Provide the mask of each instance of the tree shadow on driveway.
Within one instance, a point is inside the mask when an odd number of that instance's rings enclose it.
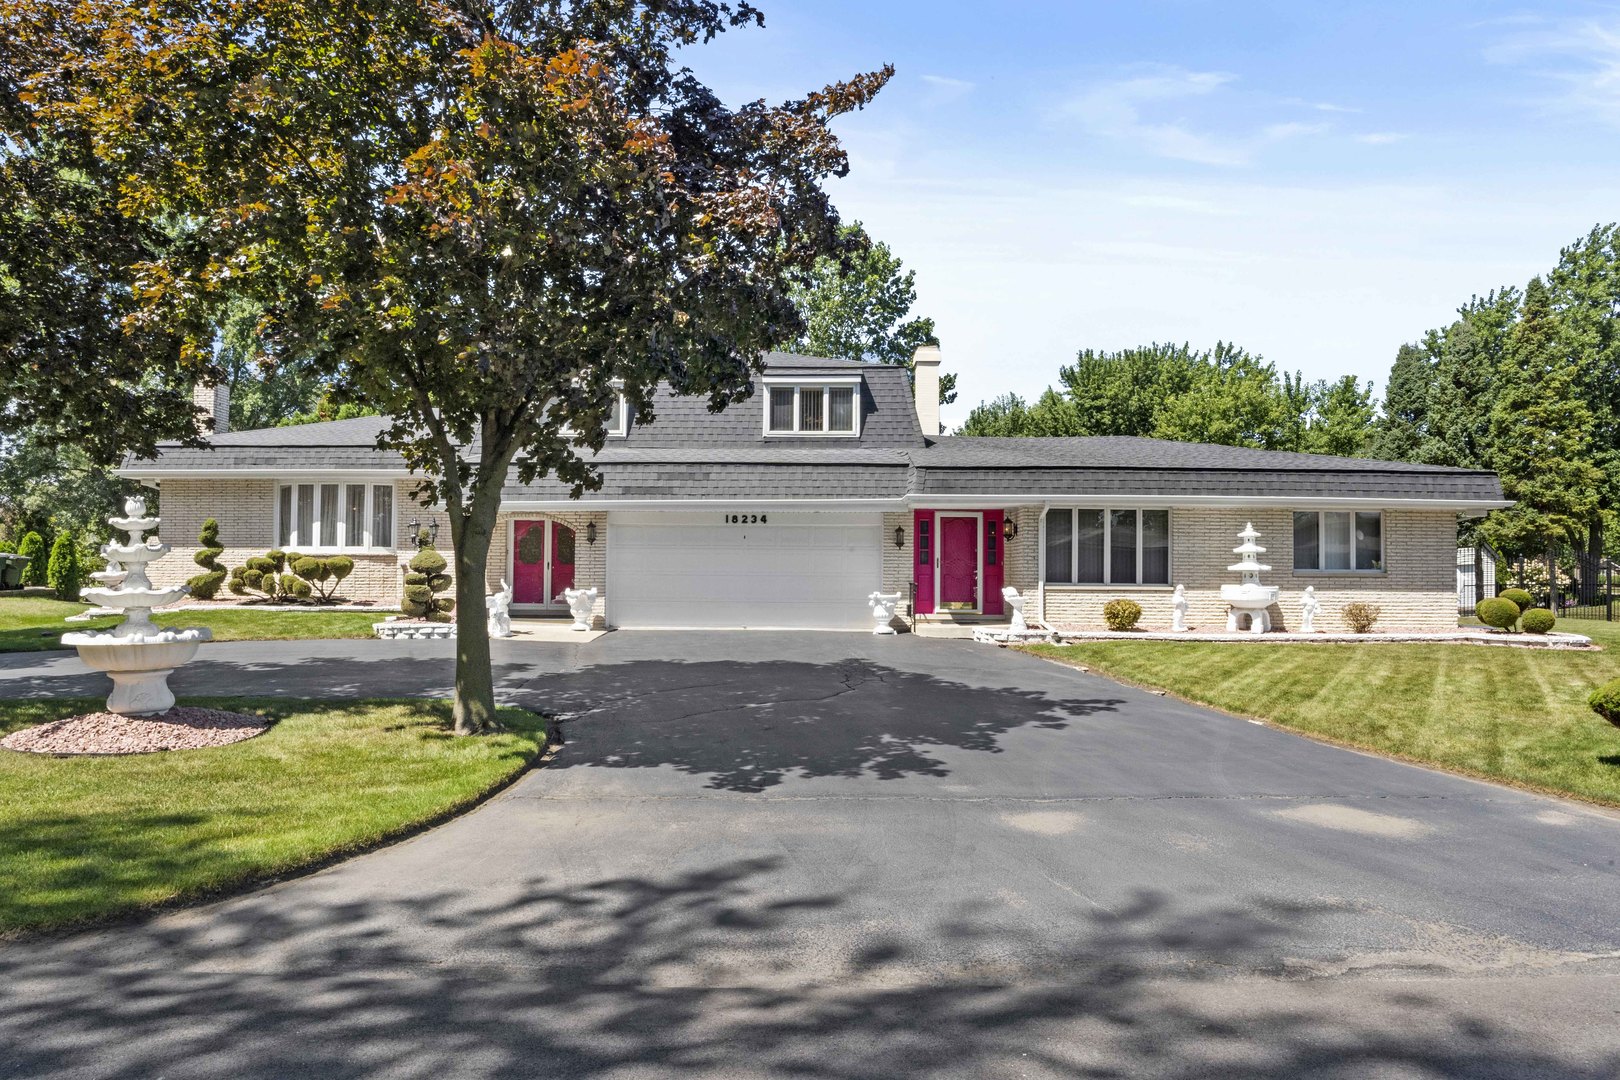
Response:
[[[1111,697],[1061,699],[1037,691],[979,686],[851,658],[834,664],[787,661],[638,661],[587,668],[566,675],[550,675],[504,694],[508,700],[557,713],[565,746],[549,770],[588,767],[630,769],[670,766],[684,773],[708,776],[708,789],[758,794],[790,778],[863,777],[891,780],[909,776],[947,777],[951,770],[939,752],[951,749],[1000,754],[1002,736],[1019,728],[1058,730],[1117,709],[1124,699]]]
[[[1288,905],[1197,903],[1147,891],[1113,914],[1075,908],[1061,934],[1030,926],[1052,944],[1042,973],[1012,979],[938,970],[920,979],[912,971],[932,962],[878,936],[867,951],[806,984],[780,957],[801,944],[805,908],[824,920],[840,919],[843,895],[782,895],[777,858],[728,860],[663,876],[615,876],[569,884],[533,877],[481,896],[447,886],[400,896],[294,903],[278,889],[196,919],[155,924],[108,941],[95,937],[0,950],[0,1074],[9,1077],[405,1077],[795,1077],[804,1080],[1152,1076],[1180,1080],[1271,1080],[1376,1076],[1588,1080],[1616,1075],[1620,1061],[1592,1032],[1582,1047],[1524,1036],[1497,1013],[1480,1011],[1478,985],[1341,980],[1323,984],[1234,982],[1225,976],[1261,961],[1314,914]],[[939,918],[923,940],[965,935],[972,913]]]

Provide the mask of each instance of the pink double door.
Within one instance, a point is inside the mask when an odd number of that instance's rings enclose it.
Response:
[[[566,607],[563,591],[572,588],[575,580],[575,534],[571,528],[559,522],[544,520],[519,520],[513,522],[512,576],[513,602],[517,606]]]

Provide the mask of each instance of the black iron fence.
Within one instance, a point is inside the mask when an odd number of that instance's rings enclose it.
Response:
[[[1457,585],[1459,614],[1472,615],[1478,600],[1498,595],[1508,588],[1520,588],[1530,593],[1536,605],[1548,608],[1563,618],[1615,619],[1615,587],[1620,578],[1620,568],[1614,561],[1563,545],[1541,556],[1503,557],[1488,545],[1457,548]]]

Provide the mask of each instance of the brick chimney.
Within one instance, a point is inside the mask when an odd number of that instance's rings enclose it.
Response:
[[[937,437],[941,432],[939,399],[941,352],[939,345],[923,345],[915,351],[913,363],[913,376],[915,405],[920,427],[924,436],[931,439]]]
[[[203,420],[212,420],[212,434],[222,434],[230,431],[229,416],[229,387],[223,383],[212,385],[199,382],[193,388],[193,403],[203,411]],[[207,424],[202,423],[203,435],[211,434]]]

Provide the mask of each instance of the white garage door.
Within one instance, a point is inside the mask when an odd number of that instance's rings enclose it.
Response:
[[[867,598],[881,583],[881,516],[874,514],[716,513],[618,513],[609,515],[608,542],[607,619],[620,627],[655,627],[870,629]]]

